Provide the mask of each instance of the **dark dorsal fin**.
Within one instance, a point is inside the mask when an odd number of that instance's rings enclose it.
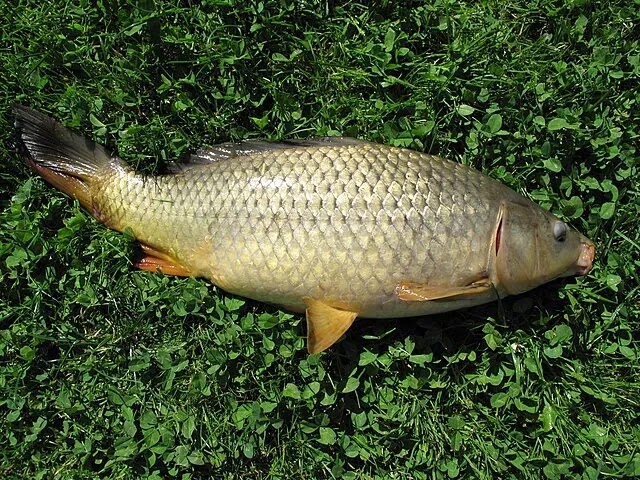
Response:
[[[177,162],[168,164],[166,169],[171,173],[178,173],[194,167],[200,166],[244,156],[255,155],[263,153],[298,148],[333,146],[362,145],[370,142],[348,137],[319,137],[310,139],[292,140],[274,142],[262,140],[249,140],[241,142],[230,142],[199,149],[192,154],[184,157]]]

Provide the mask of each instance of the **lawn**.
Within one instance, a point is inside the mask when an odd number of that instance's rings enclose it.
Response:
[[[291,0],[51,1],[17,0],[0,4],[0,428],[0,478],[251,479],[627,478],[640,475],[640,1],[514,0],[408,2]],[[280,139],[342,134],[437,154],[476,167],[559,215],[596,242],[596,260],[590,276],[553,282],[528,293],[477,308],[417,319],[359,321],[341,342],[322,354],[306,354],[304,317],[229,295],[201,279],[170,277],[132,269],[136,245],[130,236],[107,230],[71,200],[31,174],[16,155],[11,105],[16,102],[37,108],[108,147],[141,171],[153,172],[198,146],[248,138]]]

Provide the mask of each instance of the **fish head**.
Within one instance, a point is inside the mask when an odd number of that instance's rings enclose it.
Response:
[[[524,292],[557,278],[575,275],[586,275],[591,269],[595,253],[594,244],[588,238],[571,228],[563,221],[531,202],[512,202],[504,202],[499,213],[494,243],[496,285],[499,290],[512,295]]]

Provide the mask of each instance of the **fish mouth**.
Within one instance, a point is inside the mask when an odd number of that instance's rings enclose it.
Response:
[[[581,276],[587,275],[591,269],[595,255],[595,247],[593,243],[587,242],[582,242],[580,254],[574,266],[573,273],[574,275]]]

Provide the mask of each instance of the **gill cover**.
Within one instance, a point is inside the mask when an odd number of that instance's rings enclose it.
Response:
[[[575,273],[576,265],[583,250],[583,241],[590,242],[551,214],[531,202],[504,202],[501,207],[496,236],[496,267],[497,285],[500,290],[512,295],[522,293],[554,279]]]

